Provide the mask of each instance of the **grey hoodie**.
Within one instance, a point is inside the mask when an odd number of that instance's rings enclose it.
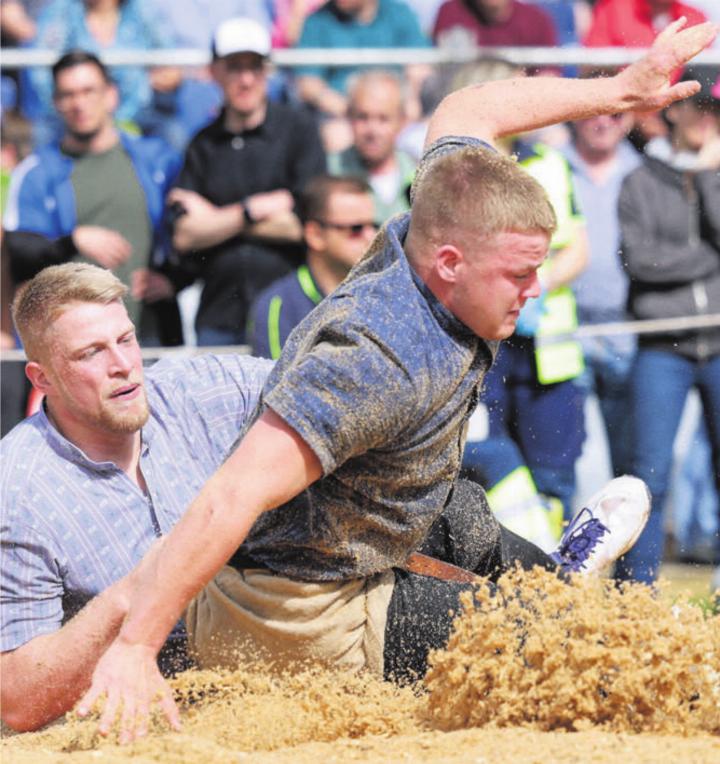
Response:
[[[657,139],[648,144],[644,163],[624,180],[619,201],[622,264],[631,280],[627,308],[636,319],[646,319],[720,313],[720,173],[716,170],[697,170],[694,154],[674,154],[668,140]],[[674,333],[641,335],[639,347],[667,350],[699,361],[720,354],[720,327]]]

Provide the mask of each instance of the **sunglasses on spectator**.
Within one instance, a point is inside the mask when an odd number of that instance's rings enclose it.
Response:
[[[371,228],[373,232],[377,231],[378,227],[374,222],[370,221],[347,224],[335,223],[329,221],[325,221],[317,219],[316,221],[321,227],[343,231],[354,237],[358,237],[362,235],[367,228]]]

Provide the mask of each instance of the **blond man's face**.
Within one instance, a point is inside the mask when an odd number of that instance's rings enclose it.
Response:
[[[79,425],[94,428],[105,433],[131,433],[140,429],[148,419],[148,407],[144,384],[141,354],[133,325],[122,302],[117,301],[109,304],[77,303],[64,312],[53,324],[47,334],[47,348],[39,362],[49,386],[45,391],[50,412],[60,429]]]

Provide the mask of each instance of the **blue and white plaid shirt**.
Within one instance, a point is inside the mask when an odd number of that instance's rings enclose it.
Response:
[[[57,431],[42,410],[16,427],[0,442],[1,557],[0,562],[0,651],[12,650],[41,635],[53,633],[92,598],[129,572],[157,538],[170,530],[210,476],[220,464],[255,407],[272,363],[246,356],[205,356],[182,360],[160,361],[144,374],[151,416],[142,431],[141,469],[148,488],[147,496],[125,473],[111,462],[95,463]]]

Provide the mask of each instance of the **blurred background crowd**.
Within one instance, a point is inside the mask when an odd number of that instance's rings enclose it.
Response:
[[[52,52],[52,66],[32,62],[2,69],[2,348],[18,347],[8,312],[15,286],[51,264],[82,258],[112,269],[131,287],[130,310],[143,346],[239,346],[274,359],[294,326],[340,283],[388,217],[409,209],[409,190],[422,150],[428,117],[446,94],[458,88],[515,76],[606,76],[616,69],[576,61],[569,67],[542,56],[521,68],[504,49],[645,48],[668,23],[684,15],[690,24],[720,19],[718,0],[383,0],[1,0],[2,46],[17,52]],[[470,425],[465,467],[468,475],[484,484],[495,512],[509,527],[551,548],[578,495],[597,486],[610,474],[636,473],[650,485],[654,509],[641,541],[617,566],[616,577],[652,582],[663,558],[719,564],[720,391],[720,68],[710,63],[676,75],[701,81],[700,94],[661,113],[603,116],[507,139],[499,149],[513,155],[547,189],[559,221],[541,277],[543,294],[524,309],[515,335],[504,345]],[[21,362],[2,364],[2,433],[37,405],[23,377]],[[407,53],[372,65],[336,57],[346,49]],[[304,53],[294,65],[280,66],[281,52]],[[166,52],[149,67],[137,54]]]

